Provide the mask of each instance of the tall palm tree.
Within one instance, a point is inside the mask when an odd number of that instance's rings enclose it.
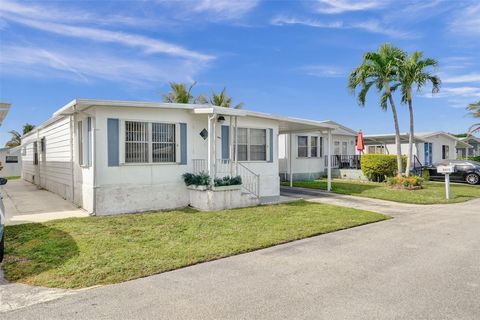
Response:
[[[193,88],[197,82],[195,81],[187,88],[186,84],[182,83],[170,82],[171,91],[167,94],[163,96],[163,101],[170,103],[185,103],[183,104],[192,103],[197,103],[200,97],[194,97],[191,92]]]
[[[478,102],[470,104],[467,108],[467,109],[469,112],[468,114],[473,117],[476,118],[480,118],[480,101],[478,101]],[[470,127],[468,131],[468,135],[470,135],[476,132],[480,132],[480,123],[475,123]]]
[[[199,97],[199,101],[202,103],[209,103],[215,106],[218,106],[228,108],[240,109],[243,105],[243,103],[239,103],[233,106],[232,107],[232,102],[233,98],[227,95],[225,86],[222,91],[219,93],[212,92],[211,96],[208,98],[206,98],[202,96]]]
[[[414,128],[414,119],[412,97],[412,90],[415,85],[417,92],[420,92],[424,86],[431,83],[432,89],[432,94],[439,92],[441,81],[439,77],[431,73],[428,69],[437,67],[438,63],[435,59],[427,58],[423,59],[423,52],[419,51],[415,51],[411,56],[407,57],[399,62],[400,66],[399,71],[399,82],[401,89],[402,98],[401,99],[402,103],[408,104],[409,114],[409,135],[408,156],[405,173],[408,176],[410,172],[410,168],[412,160],[413,150]]]
[[[407,54],[402,50],[385,43],[375,52],[368,52],[364,55],[362,63],[350,73],[348,87],[353,94],[356,88],[360,86],[360,91],[358,94],[357,99],[360,106],[365,106],[366,96],[370,88],[374,86],[381,95],[380,102],[380,106],[384,111],[388,109],[388,102],[392,111],[395,130],[395,137],[397,156],[397,175],[401,175],[403,171],[400,137],[400,132],[397,113],[392,93],[398,86],[398,77],[399,61],[402,61]]]
[[[13,131],[9,131],[9,132],[12,136],[10,140],[6,142],[5,146],[10,148],[15,147],[21,145],[21,139],[22,135],[18,132],[15,130],[11,130]]]

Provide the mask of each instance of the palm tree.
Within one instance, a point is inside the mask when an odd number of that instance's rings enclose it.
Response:
[[[480,101],[478,101],[478,102],[470,104],[467,108],[467,109],[469,112],[468,114],[473,117],[476,118],[480,118]],[[470,135],[476,132],[480,131],[480,123],[475,123],[470,127],[468,131],[468,135]]]
[[[171,92],[163,96],[163,101],[170,103],[185,103],[183,104],[192,103],[196,103],[199,101],[199,97],[194,97],[191,93],[192,89],[197,84],[195,80],[187,89],[187,85],[183,83],[170,82]]]
[[[350,73],[348,87],[353,95],[357,87],[361,88],[358,94],[357,99],[360,106],[365,106],[366,96],[371,87],[375,86],[378,92],[381,93],[380,106],[384,111],[388,109],[388,101],[392,111],[395,129],[395,138],[397,154],[397,175],[401,175],[403,171],[402,168],[402,159],[400,139],[400,132],[397,113],[392,93],[398,86],[398,62],[403,60],[406,55],[404,51],[385,43],[375,52],[368,52],[364,55],[362,63]]]
[[[407,57],[399,62],[400,66],[399,71],[399,82],[401,89],[402,98],[401,99],[402,103],[408,104],[410,125],[409,130],[409,137],[408,156],[405,173],[408,176],[410,172],[410,168],[412,160],[413,150],[414,128],[414,120],[412,98],[412,90],[413,86],[416,86],[417,92],[420,92],[425,85],[430,84],[432,85],[432,94],[439,92],[441,81],[439,77],[431,74],[432,73],[426,69],[437,67],[438,63],[435,59],[427,58],[423,59],[423,52],[415,51],[411,56]]]
[[[23,133],[24,135],[31,131],[35,128],[35,125],[27,123],[25,123],[23,127]]]
[[[15,130],[11,130],[13,131],[9,131],[9,132],[12,136],[10,140],[4,145],[9,148],[15,147],[21,145],[21,139],[22,135],[18,132]]]
[[[212,92],[212,93],[210,98],[206,98],[202,96],[199,97],[199,101],[202,103],[209,103],[215,106],[218,106],[228,108],[240,109],[243,105],[243,103],[239,103],[234,106],[232,106],[232,102],[233,98],[228,96],[226,93],[226,88],[224,87],[222,91],[219,93]]]

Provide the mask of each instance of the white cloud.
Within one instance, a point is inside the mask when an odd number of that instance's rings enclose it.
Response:
[[[480,73],[471,73],[469,74],[460,75],[454,76],[448,76],[444,78],[441,79],[445,83],[465,83],[476,82],[480,82]]]
[[[318,28],[331,29],[358,29],[373,33],[384,34],[396,38],[412,38],[413,36],[406,32],[399,30],[386,27],[376,20],[368,20],[360,22],[344,22],[340,20],[325,22],[319,19],[313,19],[292,17],[278,16],[271,20],[271,24],[276,26],[291,25],[301,25]]]
[[[188,2],[188,6],[193,8],[194,11],[199,12],[206,12],[218,15],[223,18],[227,18],[230,19],[235,18],[239,18],[243,16],[257,6],[259,0],[244,0],[240,1],[222,0],[200,0],[195,3]]]
[[[374,9],[378,9],[383,7],[389,2],[386,0],[338,0],[317,0],[316,11],[326,14],[336,14],[353,11],[361,11]]]
[[[145,53],[152,54],[156,54],[160,53],[169,55],[206,61],[213,59],[213,56],[208,55],[189,50],[177,45],[156,39],[139,35],[128,33],[112,31],[97,28],[72,26],[64,24],[53,23],[20,18],[9,18],[13,21],[40,30],[62,35],[68,37],[82,38],[88,40],[100,42],[115,43],[130,47],[143,49]]]
[[[308,75],[318,77],[333,78],[338,77],[342,77],[345,75],[345,71],[342,69],[336,66],[326,65],[309,65],[311,66],[306,66],[298,68],[297,70]]]
[[[425,93],[422,97],[431,98],[435,98],[456,97],[460,97],[467,98],[472,97],[472,98],[476,97],[480,97],[480,87],[463,86],[461,87],[445,87],[441,88],[440,92],[434,95]]]
[[[476,3],[466,7],[461,10],[452,16],[454,17],[450,24],[450,29],[457,33],[474,35],[480,35],[480,3],[476,2]]]
[[[53,50],[36,46],[30,47],[6,46],[2,48],[2,57],[0,61],[2,72],[14,75],[24,75],[42,77],[50,77],[55,76],[78,81],[89,82],[91,78],[117,82],[140,84],[170,81],[190,81],[205,65],[182,59],[158,60],[148,61],[123,57],[110,53],[74,50],[64,48]]]

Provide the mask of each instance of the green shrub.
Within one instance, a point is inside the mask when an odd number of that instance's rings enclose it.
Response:
[[[466,160],[477,161],[475,162],[480,162],[480,156],[470,156],[466,158],[468,159]]]
[[[429,181],[430,179],[430,174],[428,169],[427,168],[423,168],[422,171],[422,179],[425,181]]]
[[[384,181],[386,177],[390,177],[395,175],[397,171],[397,162],[396,155],[372,154],[366,154],[361,157],[361,167],[364,174],[369,180],[374,181],[380,182]],[[406,165],[406,157],[402,156],[403,167],[407,166]]]
[[[199,174],[187,173],[183,174],[182,176],[184,181],[187,186],[193,185],[198,186],[206,186],[210,185],[210,176],[205,172],[200,172]]]
[[[413,190],[422,188],[423,179],[417,176],[414,175],[406,177],[402,176],[398,177],[399,176],[391,177],[387,178],[387,184],[392,187],[406,189]]]
[[[214,179],[214,184],[216,187],[223,186],[240,185],[242,184],[242,180],[240,176],[232,177],[226,176],[226,177]]]

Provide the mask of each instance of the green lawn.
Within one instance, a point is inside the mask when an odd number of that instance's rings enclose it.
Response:
[[[383,183],[344,180],[334,179],[332,182],[332,191],[339,194],[351,195],[372,198],[387,200],[406,203],[419,204],[430,204],[453,203],[461,202],[480,197],[480,187],[467,185],[455,184],[451,185],[451,200],[445,200],[445,187],[443,183],[439,182],[424,182],[424,189],[416,190],[405,190],[392,188]],[[327,180],[317,180],[313,181],[297,181],[292,184],[296,187],[299,187],[326,190],[327,184]],[[283,182],[282,185],[288,186],[290,182]]]
[[[286,242],[386,219],[384,215],[367,211],[322,204],[297,201],[292,203],[212,212],[200,212],[190,209],[162,212],[103,217],[72,218],[41,223],[6,226],[6,254],[3,267],[8,280],[49,287],[78,288],[115,283],[159,273],[186,266],[267,247]]]

